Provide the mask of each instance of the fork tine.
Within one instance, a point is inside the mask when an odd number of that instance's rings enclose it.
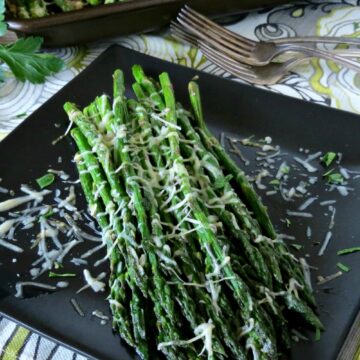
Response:
[[[235,45],[229,40],[228,36],[222,36],[220,32],[216,31],[209,27],[201,21],[195,18],[190,14],[185,14],[180,12],[177,19],[183,26],[188,25],[188,31],[192,31],[197,30],[197,35],[198,37],[200,32],[203,36],[204,40],[210,38],[235,52],[239,52],[240,54],[245,56],[249,56],[249,53],[253,51],[253,47],[243,43],[239,42]]]
[[[220,61],[215,57],[211,54],[209,52],[208,54],[206,50],[202,50],[204,54],[212,63],[216,65],[220,68],[236,77],[252,83],[254,83],[255,82],[253,78],[248,77],[246,74],[238,72],[231,67],[225,64]]]
[[[245,64],[241,65],[238,63],[219,52],[213,49],[204,43],[200,41],[201,46],[200,47],[201,50],[205,49],[206,52],[213,52],[213,56],[218,58],[221,61],[226,62],[229,66],[233,66],[238,71],[244,74],[244,75],[248,75],[252,78],[251,72],[251,68]],[[194,46],[199,46],[196,40],[193,36],[189,35],[174,22],[171,22],[170,26],[173,36],[181,41],[187,42]]]
[[[190,43],[193,46],[198,47],[198,43],[196,38],[187,32],[182,28],[177,23],[172,21],[170,25],[170,28],[173,36],[177,39],[181,41],[186,43]],[[220,53],[216,52],[220,55],[218,56],[224,57],[224,61],[227,61],[225,60],[225,56]],[[211,48],[204,44],[204,47],[208,48],[210,50]],[[247,67],[247,65],[243,65],[243,68]],[[235,61],[234,64],[236,64]]]
[[[188,45],[196,47],[197,45],[197,44],[190,42],[189,39],[186,38],[181,35],[174,32],[172,34],[173,38],[180,42],[186,44],[190,44]]]
[[[176,23],[172,21],[170,25],[170,29],[173,36],[178,38],[180,41],[184,42],[189,43],[193,46],[197,46],[197,38],[187,32],[181,27]]]
[[[210,44],[214,47],[226,53],[230,56],[230,55],[237,60],[245,62],[249,62],[250,56],[251,55],[248,50],[246,50],[239,48],[233,49],[228,47],[228,43],[224,44],[217,39],[215,39],[209,34],[204,34],[203,29],[197,25],[191,24],[188,23],[188,19],[183,19],[180,13],[177,19],[180,24],[185,28],[187,32],[190,32],[195,35],[202,40]]]
[[[236,35],[203,16],[199,17],[190,13],[186,12],[186,10],[181,10],[179,15],[186,19],[189,23],[196,24],[198,29],[207,35],[214,36],[220,41],[227,42],[225,43],[230,43],[234,46],[243,48],[245,50],[252,51],[256,45],[256,43],[250,44],[241,37],[235,40],[234,38]],[[232,37],[229,33],[232,33]]]
[[[234,45],[248,45],[251,49],[258,43],[241,35],[233,32],[229,30],[224,27],[219,25],[205,16],[191,8],[190,6],[186,5],[179,11],[189,15],[191,14],[193,18],[197,18],[202,24],[206,24],[210,28],[214,29],[219,34],[223,34],[228,41],[234,41]]]
[[[184,21],[190,26],[197,29],[201,33],[208,38],[209,37],[222,44],[227,47],[231,48],[233,51],[237,51],[241,52],[246,53],[253,51],[254,47],[240,41],[235,41],[231,39],[225,34],[224,34],[219,30],[210,26],[209,26],[200,19],[195,18],[192,14],[187,14],[181,11],[178,16],[178,22],[180,18]]]
[[[219,63],[227,65],[228,67],[233,69],[237,71],[238,74],[243,74],[241,75],[246,76],[253,79],[257,78],[256,74],[250,66],[237,62],[223,54],[210,47],[206,44],[202,42],[199,42],[199,47],[201,51],[203,51],[206,56],[210,55],[213,59],[216,59]]]

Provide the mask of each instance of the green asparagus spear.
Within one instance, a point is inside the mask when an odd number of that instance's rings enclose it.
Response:
[[[170,150],[169,160],[172,162],[180,182],[183,194],[196,220],[200,222],[202,226],[198,231],[199,240],[207,256],[213,263],[213,271],[216,273],[220,265],[224,274],[229,278],[228,282],[232,289],[234,297],[241,309],[245,318],[252,316],[256,319],[256,325],[254,330],[250,331],[249,336],[253,336],[253,340],[260,344],[267,345],[267,354],[270,358],[276,356],[277,351],[274,339],[273,329],[264,327],[262,315],[256,304],[251,304],[252,300],[247,286],[238,275],[234,272],[217,240],[212,231],[208,220],[202,210],[192,190],[189,180],[189,176],[180,153],[178,136],[172,135],[168,138]],[[169,77],[166,73],[162,73],[159,77],[167,110],[166,118],[169,124],[176,126],[176,105],[172,87]]]

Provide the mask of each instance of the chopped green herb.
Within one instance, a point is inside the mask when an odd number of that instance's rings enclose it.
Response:
[[[337,255],[344,255],[356,252],[360,252],[360,246],[357,247],[349,248],[341,250],[337,252]]]
[[[331,169],[327,171],[327,172],[323,174],[323,177],[326,177],[330,175],[334,170],[334,168]]]
[[[282,173],[284,174],[288,174],[290,171],[290,167],[286,165],[284,165],[281,169]]]
[[[44,218],[48,218],[52,216],[54,213],[54,212],[55,211],[51,210],[49,211],[45,214],[43,216]]]
[[[42,189],[50,185],[54,182],[55,178],[54,174],[47,174],[37,179],[36,180],[36,181],[41,189]]]
[[[303,247],[303,245],[297,244],[290,244],[291,246],[297,250],[301,250]]]
[[[49,276],[50,278],[63,277],[76,277],[76,274],[74,273],[55,273],[51,271],[49,272]]]
[[[330,166],[332,162],[336,159],[336,153],[332,152],[328,152],[322,157],[321,161],[325,164],[326,167]]]
[[[27,114],[26,112],[23,113],[18,114],[17,113],[16,118],[22,118],[28,115]]]
[[[315,337],[315,341],[319,341],[321,338],[321,332],[320,328],[316,328]]]
[[[48,212],[44,214],[39,217],[39,222],[42,219],[46,219],[52,217],[50,216],[54,215],[54,212],[52,208],[49,208]]]
[[[337,267],[341,270],[345,272],[349,272],[351,269],[346,265],[340,262],[338,264],[337,262]]]
[[[280,183],[281,182],[277,179],[274,179],[270,181],[269,184],[272,185],[279,185]]]
[[[332,173],[327,176],[327,180],[329,183],[336,184],[342,184],[344,180],[343,176],[339,173]]]
[[[291,224],[291,220],[287,218],[283,219],[281,219],[281,223],[282,222],[287,226],[285,227],[289,228]]]

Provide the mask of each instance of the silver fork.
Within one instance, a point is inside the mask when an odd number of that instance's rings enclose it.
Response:
[[[276,83],[280,80],[295,67],[298,65],[308,61],[309,57],[307,55],[303,55],[303,57],[294,58],[282,63],[271,63],[260,67],[258,66],[249,65],[238,62],[219,51],[212,48],[205,43],[200,41],[198,45],[203,54],[213,63],[232,75],[251,83],[261,85],[271,85]]]
[[[197,42],[198,38],[194,35],[181,26],[179,23],[172,21],[170,25],[171,32],[173,37],[182,42],[188,43],[196,48],[198,46]],[[329,51],[330,54],[348,58],[355,58],[360,57],[360,49],[334,49]],[[294,54],[294,57],[299,57],[299,56],[303,58],[303,56]],[[294,38],[297,39],[299,38]],[[278,39],[281,40],[283,39]]]
[[[270,42],[258,42],[245,38],[230,31],[218,25],[207,18],[186,6],[180,12],[177,19],[180,24],[189,32],[218,50],[226,54],[234,59],[251,65],[255,65],[259,66],[268,64],[277,56],[286,52],[300,52],[309,56],[314,56],[328,60],[333,60],[359,72],[360,66],[354,62],[343,58],[338,55],[299,43],[286,44]]]

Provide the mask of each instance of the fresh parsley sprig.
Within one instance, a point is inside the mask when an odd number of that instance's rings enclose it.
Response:
[[[42,83],[45,81],[46,77],[59,71],[63,68],[64,64],[61,59],[51,54],[38,53],[44,40],[40,37],[28,37],[17,40],[15,43],[7,44],[0,44],[0,62],[6,63],[17,79],[21,81],[25,81],[27,80],[33,83]],[[7,29],[7,25],[4,21],[5,6],[4,1],[0,1],[0,37],[4,35]],[[5,72],[0,68],[0,83],[5,80]]]

